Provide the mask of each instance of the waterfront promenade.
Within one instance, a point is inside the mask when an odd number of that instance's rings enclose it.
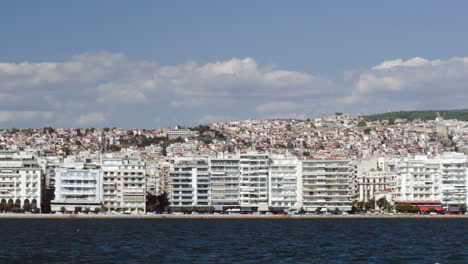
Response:
[[[0,219],[400,219],[437,219],[468,219],[468,215],[430,215],[408,214],[368,214],[346,215],[262,215],[242,214],[220,215],[205,214],[195,215],[185,214],[181,215],[175,214],[124,214],[120,215],[104,214],[11,214],[5,213],[7,214],[0,214]]]

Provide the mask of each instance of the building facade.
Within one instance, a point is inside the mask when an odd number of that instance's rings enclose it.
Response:
[[[0,191],[1,211],[16,211],[20,209],[30,210],[35,209],[41,209],[42,187],[43,186],[42,171],[36,159],[35,160],[32,156],[24,155],[14,152],[2,151],[4,152],[0,152]]]
[[[174,211],[193,210],[208,210],[211,205],[210,198],[210,178],[208,160],[205,158],[176,158],[169,173],[169,181],[170,189],[169,198],[171,202],[171,207]]]
[[[55,168],[55,198],[51,203],[51,211],[62,211],[62,208],[70,212],[76,212],[88,210],[101,210],[103,197],[102,173],[98,166],[91,164],[86,164],[82,162],[76,162],[73,164],[67,164],[67,168]]]
[[[349,160],[321,159],[313,160],[302,160],[302,187],[301,193],[302,197],[300,206],[307,211],[314,211],[318,210],[325,211],[330,211],[334,210],[347,211],[351,210],[349,203],[355,199],[355,187],[356,185],[355,168]]]

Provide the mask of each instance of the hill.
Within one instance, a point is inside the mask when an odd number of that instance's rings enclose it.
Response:
[[[466,121],[468,121],[468,109],[460,109],[458,110],[435,110],[413,111],[404,111],[383,113],[379,114],[371,115],[366,116],[367,119],[372,121],[377,120],[385,120],[394,121],[395,119],[402,118],[408,119],[409,121],[417,119],[426,120],[434,120],[437,116],[437,112],[439,112],[440,116],[446,119],[456,119]]]

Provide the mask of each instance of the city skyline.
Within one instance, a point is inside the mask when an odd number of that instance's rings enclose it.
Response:
[[[268,118],[310,118],[336,112],[373,114],[390,111],[467,108],[468,55],[465,48],[468,42],[464,27],[468,19],[462,14],[466,3],[458,2],[449,6],[434,2],[425,2],[425,6],[398,1],[388,5],[366,1],[355,4],[311,3],[301,1],[292,7],[275,1],[251,3],[177,3],[165,4],[145,2],[135,5],[105,1],[100,3],[83,2],[72,4],[56,2],[36,3],[8,3],[0,12],[0,32],[3,36],[0,58],[0,128],[59,127],[92,127],[155,128],[167,126],[190,125],[234,120]]]

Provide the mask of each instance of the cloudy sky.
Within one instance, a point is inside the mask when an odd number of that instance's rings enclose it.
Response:
[[[468,2],[464,1],[331,1],[269,1],[174,1],[159,3],[155,1],[97,1],[20,1],[9,1],[0,8],[0,127],[95,127],[152,128],[254,118],[304,118],[341,112],[370,114],[389,111],[468,108]]]

